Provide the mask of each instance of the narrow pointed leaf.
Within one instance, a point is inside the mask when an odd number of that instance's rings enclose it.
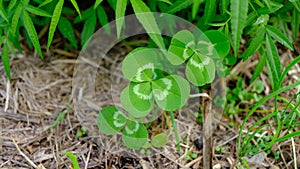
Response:
[[[109,107],[105,107],[99,112],[97,120],[98,127],[100,131],[107,135],[113,135],[117,133],[123,128],[127,121],[127,118],[124,113],[114,106],[107,106]]]
[[[94,9],[96,9],[100,4],[103,0],[96,0],[95,4],[94,5]]]
[[[162,67],[159,60],[159,55],[157,50],[148,48],[141,47],[134,50],[127,55],[122,64],[122,71],[126,79],[133,82],[141,82],[150,81],[154,79],[158,76],[156,70],[162,70]]]
[[[146,31],[150,37],[156,44],[160,49],[165,49],[165,47],[162,36],[156,21],[148,6],[141,0],[130,0],[136,16],[139,21],[143,26]]]
[[[202,86],[206,84],[210,83],[214,80],[215,76],[215,66],[214,61],[210,58],[206,56],[201,55],[196,53],[196,54],[192,56],[192,57],[188,62],[186,68],[186,75],[188,80],[193,84],[197,86]]]
[[[41,9],[35,7],[31,5],[26,5],[25,7],[25,11],[26,10],[31,13],[39,16],[50,17],[52,17],[51,14],[50,14],[47,12]]]
[[[2,49],[2,55],[1,60],[2,58],[2,63],[4,67],[6,74],[9,80],[11,80],[10,67],[10,58],[9,56],[7,43],[5,43]]]
[[[206,25],[210,23],[212,23],[210,22],[214,19],[213,18],[216,14],[216,10],[217,4],[216,0],[206,0],[205,5],[203,20],[204,18],[204,24],[206,24]]]
[[[110,24],[108,24],[108,18],[106,13],[102,6],[98,6],[97,11],[97,16],[99,21],[101,25],[108,35],[110,34]]]
[[[168,111],[172,111],[177,110],[185,105],[186,102],[190,93],[190,88],[189,84],[185,79],[180,76],[176,75],[171,75],[169,76],[168,76],[152,82],[152,87],[153,95],[155,99],[157,105],[162,109]]]
[[[145,126],[139,122],[130,120],[127,124],[122,134],[122,138],[124,145],[130,148],[134,149],[138,149],[142,147],[147,143],[148,139],[148,132]]]
[[[30,40],[37,51],[37,52],[42,59],[43,59],[43,56],[40,45],[38,38],[38,36],[32,21],[28,13],[24,10],[22,12],[22,16],[21,18],[23,22],[23,24],[25,28]]]
[[[85,44],[94,33],[96,28],[96,23],[97,19],[96,16],[96,12],[94,9],[94,11],[90,17],[85,21],[83,29],[81,35],[81,45],[84,46]]]
[[[20,3],[16,8],[15,12],[12,18],[11,27],[11,31],[13,35],[14,35],[18,26],[18,24],[22,11],[22,4]]]
[[[265,68],[266,60],[266,55],[261,55],[261,57],[259,60],[258,58],[258,62],[257,66],[256,66],[251,78],[250,83],[254,82],[254,81],[258,76],[259,78],[259,76],[263,70],[264,66]]]
[[[292,31],[292,36],[294,41],[296,41],[299,31],[299,25],[300,15],[298,11],[294,8],[293,10],[292,17],[291,25]]]
[[[225,36],[224,34],[219,31],[214,30],[210,30],[205,32],[199,37],[199,39],[197,45],[197,50],[200,54],[211,57],[212,58],[223,58],[229,53],[230,49],[230,44],[228,40]]]
[[[123,107],[128,113],[130,117],[136,118],[140,118],[144,117],[148,115],[152,109],[154,100],[152,97],[150,81],[145,83],[132,83],[124,89],[121,93],[120,97],[120,101]]]
[[[292,44],[286,36],[280,31],[276,28],[272,26],[268,25],[265,25],[266,29],[266,30],[271,37],[280,43],[288,48],[293,51],[293,46]]]
[[[58,23],[60,18],[62,9],[64,2],[64,0],[59,0],[55,7],[51,21],[49,30],[48,39],[47,48],[49,48],[53,39],[54,34]]]
[[[76,48],[79,46],[77,46],[77,42],[76,40],[74,31],[71,23],[67,18],[63,17],[61,17],[59,22],[58,24],[58,28],[61,33],[63,36],[65,38],[70,41],[71,45]]]
[[[264,40],[265,29],[261,26],[257,31],[254,37],[255,38],[252,38],[249,46],[246,50],[240,57],[241,59],[242,57],[244,61],[246,60],[258,50],[261,45],[263,40]]]
[[[269,75],[271,75],[271,79],[269,79],[273,82],[272,86],[274,91],[277,90],[277,83],[280,77],[280,73],[281,65],[279,58],[279,55],[276,47],[274,43],[269,35],[270,34],[266,34],[266,46],[267,54],[267,63],[269,67],[270,72]]]
[[[248,0],[232,0],[230,1],[231,5],[231,13],[232,17],[231,21],[232,37],[233,37],[232,40],[234,52],[237,57],[240,42],[243,30],[245,26],[247,20],[248,4]]]
[[[1,3],[0,8],[0,15],[5,21],[9,22],[7,14],[4,8],[3,9],[3,5]],[[0,2],[2,3],[2,1]]]
[[[165,13],[172,14],[173,14],[188,7],[192,4],[193,4],[194,0],[178,0],[176,1],[169,7],[167,9],[165,12]]]
[[[15,7],[17,0],[11,0],[9,4],[7,10],[9,14],[11,10]]]
[[[198,11],[199,9],[200,4],[205,0],[194,0],[192,7],[192,19],[195,19]]]
[[[120,38],[120,34],[122,27],[124,23],[124,17],[127,4],[127,0],[118,0],[116,6],[116,24],[117,34],[117,38]]]
[[[68,156],[68,157],[71,161],[73,166],[72,168],[75,169],[80,169],[80,168],[76,155],[71,152],[65,152],[64,154]]]
[[[54,0],[45,0],[43,3],[38,6],[38,8],[39,8],[48,4],[52,2]]]
[[[77,0],[70,0],[73,6],[80,17],[81,17],[81,15],[80,10],[76,1]]]
[[[182,31],[177,32],[172,38],[170,46],[168,50],[168,54],[167,57],[170,62],[174,65],[179,65],[183,63],[194,54],[195,44],[195,40],[194,36],[190,31],[186,30],[182,30]]]

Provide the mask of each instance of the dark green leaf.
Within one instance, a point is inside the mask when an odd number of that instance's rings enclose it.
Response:
[[[104,30],[105,28],[106,33],[109,34],[110,34],[110,25],[108,23],[108,18],[106,13],[102,6],[98,6],[97,11],[97,13],[98,19],[103,28]]]
[[[37,51],[37,52],[42,59],[43,59],[43,55],[41,49],[40,44],[39,42],[37,33],[31,19],[28,13],[24,10],[22,12],[21,18],[23,22],[23,24],[30,39],[33,45]]]
[[[116,6],[116,21],[117,35],[118,39],[120,37],[120,33],[123,25],[124,23],[124,17],[127,4],[127,0],[118,0]]]
[[[55,31],[60,18],[62,9],[64,2],[64,0],[59,0],[53,12],[53,16],[52,17],[50,26],[49,30],[48,39],[47,48],[49,48],[53,39],[54,33]]]
[[[138,149],[142,147],[147,143],[148,139],[148,132],[145,126],[142,124],[136,121],[133,121],[129,120],[122,134],[122,139],[124,143],[124,145],[130,148],[134,149]]]
[[[76,0],[70,0],[72,4],[79,16],[80,18],[81,16],[80,10],[77,4]]]
[[[97,20],[96,16],[96,12],[94,9],[94,11],[90,17],[85,21],[83,29],[81,35],[81,45],[84,46],[85,44],[92,35],[94,34],[96,26],[96,20]]]
[[[58,28],[61,33],[63,36],[65,38],[70,41],[71,45],[76,48],[77,48],[77,42],[76,40],[74,31],[71,23],[67,18],[63,17],[61,17],[58,24]]]
[[[10,67],[10,58],[9,56],[7,43],[4,43],[4,45],[2,49],[2,56],[1,60],[2,58],[2,63],[4,67],[6,74],[9,80],[11,80]]]
[[[35,7],[31,5],[27,5],[25,6],[25,10],[26,10],[31,13],[39,16],[52,17],[49,13],[45,11]]]
[[[13,8],[15,7],[17,0],[11,0],[7,8],[8,13],[10,13]]]
[[[192,19],[195,19],[198,11],[199,9],[200,4],[205,0],[194,0],[192,7]]]
[[[296,41],[299,31],[299,22],[300,18],[299,15],[300,15],[298,11],[297,11],[295,7],[293,10],[291,23],[292,33],[293,40]]]
[[[257,65],[258,66],[256,66],[251,78],[250,83],[254,82],[254,81],[258,76],[259,78],[259,76],[263,70],[264,67],[266,62],[266,55],[264,54],[262,54],[260,59],[257,60],[259,61]]]
[[[94,9],[96,9],[100,4],[103,0],[96,0],[94,5]]]
[[[176,1],[169,7],[167,9],[164,13],[173,14],[190,6],[194,1],[195,0],[178,0]]]
[[[276,28],[272,26],[268,25],[265,25],[266,29],[266,30],[270,36],[280,43],[288,48],[293,51],[293,46],[292,44],[286,36],[280,31]]]
[[[23,9],[22,8],[22,4],[20,3],[17,7],[14,14],[12,18],[11,27],[11,33],[14,35],[17,29],[19,20]]]
[[[172,111],[177,110],[185,105],[186,102],[190,93],[190,88],[189,84],[185,79],[180,76],[176,75],[172,75],[156,80],[152,82],[152,89],[155,100],[157,105],[162,109],[168,111]]]
[[[237,56],[240,42],[243,30],[245,26],[247,20],[248,4],[248,0],[231,0],[231,13],[232,17],[231,21],[232,37],[233,47],[235,55],[236,56]]]
[[[97,121],[98,127],[100,131],[107,135],[113,135],[117,133],[123,128],[127,121],[127,117],[124,114],[124,113],[114,106],[107,106],[109,107],[105,107],[99,112]]]

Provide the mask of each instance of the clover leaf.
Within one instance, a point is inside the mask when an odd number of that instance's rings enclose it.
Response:
[[[210,83],[214,80],[215,76],[215,64],[213,59],[217,59],[224,58],[228,54],[230,49],[230,45],[227,39],[221,32],[213,30],[207,31],[201,34],[197,41],[196,41],[194,36],[191,32],[186,30],[183,30],[176,33],[173,37],[169,48],[167,57],[170,62],[174,65],[178,65],[182,64],[187,61],[187,64],[185,73],[188,80],[195,85],[200,86]]]
[[[190,92],[190,88],[189,84],[185,79],[180,76],[176,75],[169,75],[161,69],[164,67],[161,65],[162,59],[158,50],[157,49],[141,48],[137,48],[128,54],[124,60],[122,64],[122,70],[125,77],[130,81],[131,81],[130,85],[123,89],[120,96],[120,101],[124,109],[128,112],[130,117],[135,118],[140,118],[144,117],[148,115],[152,109],[154,102],[163,110],[171,111],[176,110],[182,107],[186,102]]]
[[[136,149],[140,148],[147,143],[148,139],[148,132],[145,126],[141,123],[135,120],[129,120],[129,118],[121,111],[116,107],[114,106],[108,106],[106,107],[105,107],[99,112],[97,121],[99,130],[103,133],[107,135],[112,135],[116,134],[122,130],[122,138],[124,145],[130,148],[135,149]]]

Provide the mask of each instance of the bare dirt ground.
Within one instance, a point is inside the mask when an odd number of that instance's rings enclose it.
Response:
[[[75,152],[81,168],[141,168],[145,169],[152,168],[202,168],[202,150],[196,147],[201,147],[201,143],[194,143],[201,134],[201,125],[195,121],[191,126],[187,126],[184,118],[177,114],[178,126],[182,128],[180,135],[187,140],[181,144],[182,150],[178,153],[174,144],[168,147],[169,153],[159,153],[155,156],[151,156],[139,159],[124,157],[112,154],[99,145],[94,140],[89,134],[89,129],[86,134],[80,137],[75,134],[82,129],[79,117],[73,110],[72,93],[72,78],[74,67],[76,60],[76,55],[59,50],[55,50],[52,54],[48,56],[42,61],[36,57],[28,56],[18,59],[11,60],[13,81],[9,84],[2,66],[0,69],[0,168],[50,168],[72,168],[71,162],[63,152]],[[220,168],[235,168],[237,161],[237,146],[238,124],[235,128],[229,127],[229,121],[225,116],[218,124],[213,136],[213,147],[221,146],[225,148],[225,153],[213,152],[213,164],[215,169]],[[263,154],[264,158],[263,162],[256,168],[293,168],[293,160],[291,140],[289,140],[276,145],[280,152],[280,159],[275,160],[272,155]],[[253,59],[246,62],[241,62],[233,67],[232,73],[246,78],[250,76],[257,63],[254,56]],[[284,85],[289,84],[298,79],[299,66],[291,70]],[[294,54],[288,51],[282,51],[281,54],[282,61],[285,65],[293,59]],[[66,116],[59,124],[49,129],[50,125],[56,120],[60,112],[64,112]],[[300,140],[297,136],[294,140],[296,149],[297,159],[298,163],[300,160]],[[119,45],[115,52],[125,53],[131,50],[129,46],[123,45]],[[266,74],[262,74],[260,77],[266,84],[265,94],[269,94],[270,90]],[[169,119],[161,117],[157,127],[158,131],[165,127],[164,123]],[[198,156],[190,160],[184,160],[190,150]],[[240,124],[245,114],[236,116],[235,123]],[[257,113],[250,121],[250,123],[265,115]],[[296,93],[294,91],[289,91],[283,95],[289,97]],[[269,102],[267,106],[272,107],[273,102]]]

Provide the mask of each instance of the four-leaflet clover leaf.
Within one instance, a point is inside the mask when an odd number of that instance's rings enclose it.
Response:
[[[202,33],[196,41],[194,36],[189,30],[183,30],[176,33],[172,38],[167,57],[173,65],[178,65],[182,64],[187,61],[185,73],[188,80],[195,85],[200,86],[210,83],[214,80],[215,76],[215,63],[213,59],[223,58],[228,54],[230,49],[230,45],[227,38],[221,32],[214,30],[207,31]]]
[[[178,75],[170,75],[163,71],[162,60],[164,57],[159,50],[146,48],[141,47],[134,50],[127,55],[122,64],[122,70],[123,74],[131,83],[121,92],[120,99],[121,104],[128,113],[130,117],[135,118],[142,118],[148,115],[152,109],[154,102],[163,110],[169,111],[173,111],[178,109],[185,105],[186,102],[190,93],[190,88],[189,83],[185,79]]]

